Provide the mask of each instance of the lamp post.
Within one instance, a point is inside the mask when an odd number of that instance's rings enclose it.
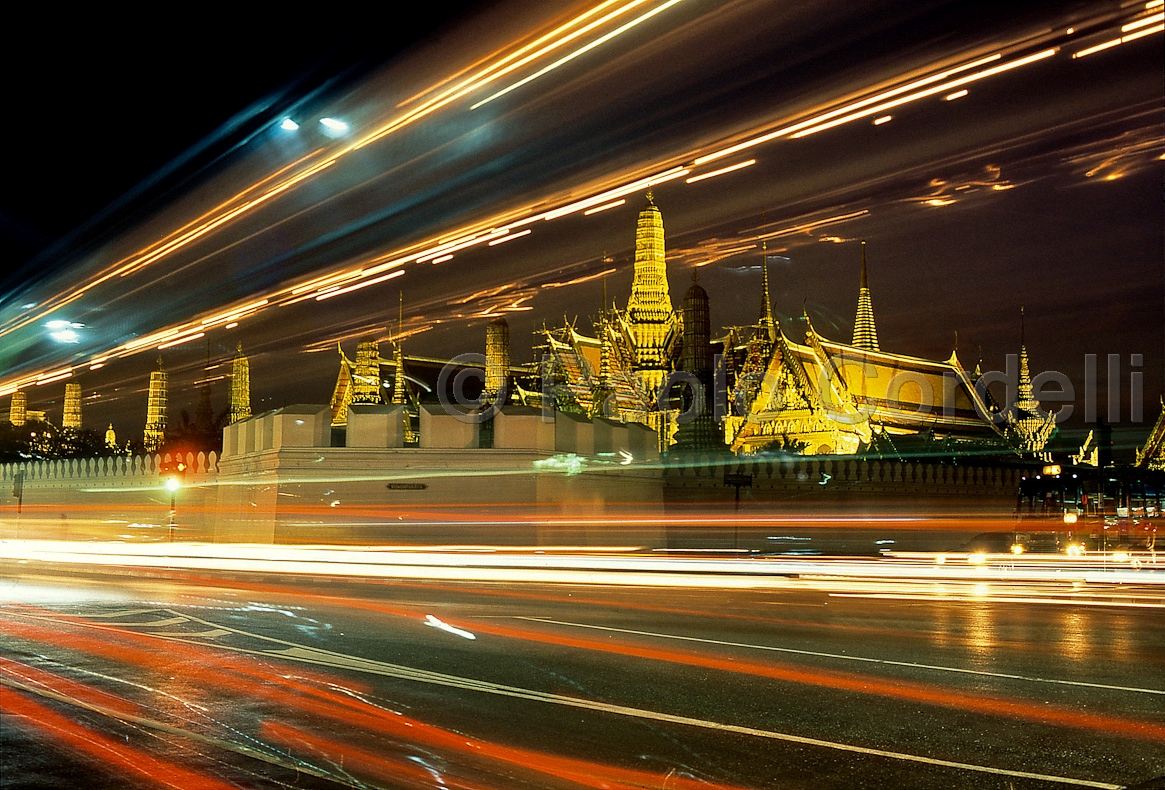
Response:
[[[176,522],[176,493],[181,489],[185,476],[187,464],[180,460],[171,465],[163,466],[163,472],[166,476],[164,483],[165,489],[170,492],[170,501],[168,523],[168,536],[169,542],[173,542]]]

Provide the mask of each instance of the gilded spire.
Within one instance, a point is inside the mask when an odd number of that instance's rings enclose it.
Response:
[[[759,326],[767,335],[770,341],[776,340],[776,325],[772,311],[767,263],[767,241],[762,241],[762,281],[761,308]]]
[[[859,348],[877,351],[879,347],[868,281],[866,257],[866,243],[863,239],[861,243],[862,258],[858,304],[854,327],[852,345]]]
[[[405,403],[406,398],[403,353],[403,348],[399,339],[394,345],[394,360],[396,372],[395,372],[393,393],[391,402],[394,404],[401,404]]]
[[[243,353],[241,341],[237,346],[237,351],[232,364],[230,414],[230,423],[234,423],[247,418],[251,416],[249,376],[249,360]]]
[[[1018,445],[1021,451],[1029,453],[1041,453],[1056,426],[1056,416],[1051,413],[1041,414],[1039,402],[1035,399],[1033,388],[1028,354],[1024,340],[1024,311],[1021,306],[1021,344],[1019,358],[1019,368],[1015,403],[1007,414],[1009,432]]]
[[[635,353],[635,373],[642,387],[649,392],[655,392],[666,377],[669,370],[669,350],[675,338],[678,321],[670,299],[665,258],[664,233],[661,213],[649,191],[646,205],[639,214],[637,226],[633,282],[627,312]]]
[[[379,360],[379,342],[369,336],[358,342],[352,386],[352,403],[366,403],[377,404],[382,402]]]
[[[112,423],[109,423],[109,425],[105,435],[105,442],[107,447],[111,449],[117,449],[117,438]]]

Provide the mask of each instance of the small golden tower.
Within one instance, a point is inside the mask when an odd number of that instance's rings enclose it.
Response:
[[[647,204],[639,214],[637,226],[633,285],[627,308],[627,316],[635,354],[635,374],[640,385],[646,392],[654,394],[662,384],[670,369],[669,353],[677,332],[678,320],[670,299],[666,267],[664,230],[661,213],[650,190],[647,194]]]
[[[111,422],[105,434],[105,442],[107,447],[112,450],[118,450],[117,437]]]
[[[505,318],[499,316],[490,322],[487,328],[486,339],[486,369],[483,390],[483,398],[491,401],[506,389],[510,365],[510,346],[509,325]]]
[[[82,406],[81,402],[82,394],[80,384],[75,382],[66,383],[61,427],[64,429],[80,430],[82,425]]]
[[[232,363],[231,386],[230,423],[232,424],[251,416],[249,376],[249,360],[243,353],[241,341],[237,347],[237,352]]]
[[[163,368],[163,362],[160,355],[157,360],[158,369],[152,372],[150,376],[147,406],[147,417],[144,433],[144,443],[148,452],[157,452],[165,443],[165,436],[167,425],[167,375]]]
[[[353,374],[351,403],[362,404],[382,404],[379,348],[378,341],[367,337],[358,344]]]
[[[10,411],[10,421],[13,426],[22,426],[26,424],[27,420],[27,394],[21,391],[16,391],[12,396]]]
[[[868,281],[866,259],[866,241],[861,241],[862,258],[858,305],[854,327],[852,345],[856,347],[875,351],[879,351],[879,346]]]

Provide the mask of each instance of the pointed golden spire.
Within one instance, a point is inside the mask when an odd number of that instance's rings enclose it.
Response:
[[[636,235],[633,284],[626,312],[634,349],[636,377],[645,391],[654,393],[667,375],[670,365],[668,353],[677,329],[678,319],[670,299],[665,256],[665,243],[662,216],[649,191],[647,205],[639,212]]]
[[[762,301],[759,325],[762,331],[766,333],[770,341],[776,340],[776,324],[772,312],[767,263],[767,241],[762,241],[762,292],[761,297]]]
[[[861,241],[862,257],[858,304],[854,327],[852,345],[859,348],[877,351],[879,347],[868,281],[866,257],[866,241]]]

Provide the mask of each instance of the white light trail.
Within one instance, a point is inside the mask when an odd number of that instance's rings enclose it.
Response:
[[[886,99],[947,78],[961,72],[1002,59],[1002,55],[998,53],[937,73],[838,108],[714,152],[694,159],[694,165],[700,165],[795,132],[821,122]]]
[[[615,201],[610,202],[603,205],[588,209],[583,212],[584,216],[589,216],[604,211],[621,206],[626,204],[626,199],[620,199]]]
[[[686,179],[686,183],[690,184],[742,169],[750,166],[756,163],[756,159],[749,159],[729,166],[695,176]]]
[[[1146,26],[1165,21],[1165,11],[1151,16],[1136,20],[1122,26],[1121,33],[1128,33],[1134,30],[1137,30]]]
[[[682,0],[668,0],[655,8],[594,40],[554,62],[482,100],[471,106],[472,111],[534,80],[584,54],[619,35],[679,3]]]
[[[523,237],[532,233],[532,229],[526,229],[517,233],[509,234],[500,238],[498,238],[488,242],[488,246],[492,247]]]
[[[205,336],[205,332],[199,332],[181,337],[159,345],[157,348],[161,350],[182,344],[201,338]]]
[[[401,276],[406,272],[399,269],[380,277],[365,281],[340,289],[319,295],[315,297],[317,301],[322,301],[329,298],[354,291],[362,288],[380,283]]]
[[[807,136],[862,118],[872,115],[973,82],[1030,64],[1054,56],[1056,52],[1056,48],[1049,48],[1025,57],[930,87],[870,106],[828,121],[802,129],[792,134],[795,139]]]

